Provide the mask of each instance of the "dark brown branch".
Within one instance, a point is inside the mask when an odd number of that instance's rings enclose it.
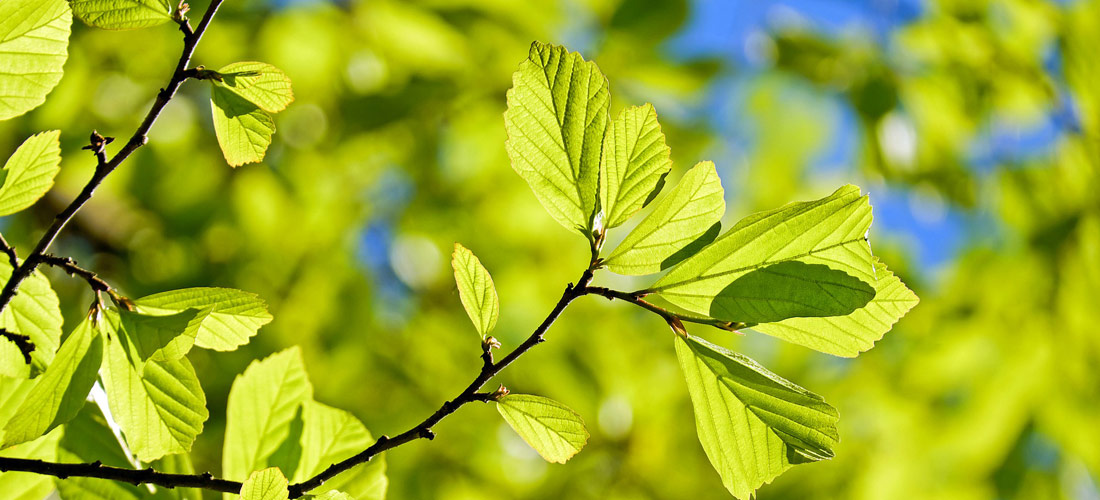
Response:
[[[0,328],[0,336],[8,339],[14,343],[20,350],[24,358],[26,364],[30,364],[32,360],[31,353],[35,350],[35,346],[29,336],[9,331],[3,328]]]
[[[240,492],[243,483],[215,478],[209,473],[191,475],[164,473],[149,468],[140,470],[121,468],[103,465],[99,462],[85,464],[63,463],[55,463],[28,459],[0,457],[0,472],[20,471],[53,476],[63,479],[71,477],[89,477],[124,482],[136,485],[141,484],[152,484],[168,488],[185,487],[198,488],[235,494]]]
[[[9,263],[14,271],[19,265],[16,249],[8,243],[1,233],[0,236],[0,250],[7,256]]]
[[[65,226],[93,195],[98,186],[135,151],[147,143],[148,133],[170,100],[174,97],[180,86],[187,78],[186,71],[194,51],[221,4],[223,0],[212,0],[198,26],[192,31],[185,20],[180,22],[181,29],[184,33],[184,46],[180,57],[168,83],[158,94],[154,103],[142,122],[124,146],[108,161],[102,147],[96,152],[97,165],[92,177],[77,196],[63,211],[59,213],[28,256],[13,272],[0,293],[0,312],[7,306],[17,292],[20,285],[42,263],[51,245]]]
[[[44,254],[41,258],[41,263],[60,268],[71,276],[76,276],[85,280],[94,292],[106,292],[111,293],[113,290],[111,286],[97,275],[96,273],[78,266],[75,260],[70,257],[61,257],[51,254]]]

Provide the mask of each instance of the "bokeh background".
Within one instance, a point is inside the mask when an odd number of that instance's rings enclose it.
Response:
[[[193,453],[198,470],[219,470],[226,395],[234,377],[253,359],[293,345],[302,346],[319,401],[355,412],[376,435],[405,430],[462,389],[480,367],[478,337],[465,317],[450,274],[449,253],[455,240],[471,248],[491,271],[503,299],[496,336],[511,347],[525,338],[587,262],[587,244],[552,221],[508,164],[502,115],[510,77],[533,39],[564,44],[596,61],[611,81],[614,112],[626,105],[654,102],[673,153],[673,179],[699,160],[715,160],[727,194],[726,226],[753,211],[826,195],[843,183],[859,184],[875,205],[872,246],[923,299],[874,349],[854,359],[838,359],[750,332],[744,337],[697,327],[692,332],[740,351],[824,397],[841,411],[841,442],[834,460],[796,467],[759,492],[760,499],[1100,499],[1100,62],[1100,3],[1094,1],[964,0],[771,1],[241,0],[226,3],[194,59],[211,68],[243,59],[272,62],[291,76],[298,101],[277,117],[278,131],[264,164],[229,169],[213,135],[206,85],[191,81],[152,130],[151,143],[108,180],[55,246],[133,296],[187,286],[233,286],[265,297],[276,317],[249,346],[228,354],[192,352],[212,413]],[[665,324],[639,310],[587,297],[570,308],[541,345],[498,379],[514,390],[551,396],[578,410],[593,433],[587,448],[565,466],[546,464],[509,431],[490,405],[469,406],[437,426],[438,437],[389,452],[390,499],[719,499],[728,497],[695,439],[693,416]],[[130,134],[179,56],[180,36],[171,26],[128,32],[98,31],[76,24],[64,79],[42,108],[0,125],[0,152],[10,151],[32,132],[59,127],[65,156],[58,185],[34,210],[0,220],[0,231],[24,252],[91,174],[94,161],[80,149],[92,129],[121,138]],[[49,270],[72,326],[92,298],[84,283]],[[627,287],[647,284],[603,273],[596,283]]]

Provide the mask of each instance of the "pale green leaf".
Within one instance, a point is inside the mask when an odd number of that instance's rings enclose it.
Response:
[[[261,109],[270,113],[276,113],[285,109],[294,99],[291,82],[284,72],[272,65],[260,62],[236,62],[217,70],[223,79],[213,85],[223,87],[257,106]]]
[[[271,321],[272,317],[268,312],[265,302],[257,295],[239,290],[224,288],[189,288],[154,294],[135,300],[139,311],[146,314],[162,315],[179,313],[191,308],[203,310],[210,309],[209,314],[204,317],[195,335],[195,346],[221,351],[230,351],[249,342],[250,338],[258,332],[259,328]]]
[[[315,500],[364,500],[361,498],[357,498],[343,492],[333,490],[324,493],[315,497],[314,496]]]
[[[61,158],[59,141],[60,131],[54,130],[35,134],[23,142],[9,158],[0,172],[0,216],[18,212],[33,205],[52,187],[55,177],[59,171]]]
[[[67,55],[68,42],[71,26],[71,15],[67,0],[2,0],[0,4],[0,60],[2,64],[0,71],[0,121],[18,116],[42,104],[48,94],[61,79]]]
[[[666,195],[605,260],[605,264],[613,272],[630,275],[652,274],[668,268],[713,240],[717,233],[717,225],[725,210],[724,192],[714,164],[710,162],[700,162],[686,173],[674,189]]]
[[[30,373],[34,375],[43,372],[53,359],[60,343],[63,322],[58,299],[49,282],[40,272],[34,271],[20,286],[18,292],[7,307],[0,314],[0,327],[9,331],[29,336],[35,348],[31,353],[32,364]],[[11,276],[12,268],[6,259],[0,259],[0,282],[4,282]]]
[[[303,405],[303,428],[300,439],[301,456],[292,476],[293,483],[302,482],[325,470],[330,465],[351,457],[365,449],[375,441],[364,425],[350,413],[313,401],[305,401]],[[386,486],[385,463],[381,455],[328,481],[320,488],[312,491],[316,494],[330,490],[360,491],[366,494],[356,494],[358,500],[382,499],[384,495]]]
[[[493,329],[497,321],[499,313],[499,298],[491,276],[474,254],[459,243],[455,243],[454,251],[452,257],[452,265],[461,303],[475,327],[483,338]]]
[[[101,374],[112,415],[125,435],[129,448],[142,462],[150,462],[169,454],[189,452],[197,435],[201,433],[204,423],[209,416],[205,396],[194,369],[186,357],[168,361],[149,360],[144,363],[144,371],[139,371],[127,348],[120,340],[117,315],[109,312],[98,324],[108,335],[105,364]]]
[[[196,332],[210,311],[208,306],[205,310],[189,309],[176,314],[162,316],[142,314],[123,310],[119,310],[121,332],[119,339],[127,349],[131,359],[140,374],[143,370],[145,362],[151,359],[157,361],[172,361],[184,357],[194,344]]]
[[[624,223],[654,197],[663,185],[664,179],[672,165],[669,149],[665,142],[665,137],[657,120],[656,111],[650,103],[643,106],[624,108],[617,117],[609,123],[603,141],[603,148],[600,169],[600,202],[603,215],[603,223],[606,228],[616,227]]]
[[[72,419],[83,406],[100,367],[103,355],[102,340],[98,331],[92,328],[90,320],[85,320],[71,333],[59,349],[55,358],[42,376],[38,378],[34,388],[22,403],[14,416],[4,427],[1,449],[36,439],[56,427]]]
[[[677,336],[675,341],[677,356],[685,377],[694,409],[699,440],[712,464],[722,478],[725,487],[737,498],[748,500],[758,487],[772,480],[792,465],[831,458],[839,438],[836,426],[838,412],[820,397],[770,372],[749,358],[693,337],[684,338]]]
[[[223,87],[214,85],[211,98],[213,121],[216,135],[227,163],[234,167],[249,163],[262,161],[271,142],[271,138],[275,131],[275,123],[272,117],[256,105]]]
[[[227,479],[242,480],[252,472],[270,465],[268,460],[290,433],[290,425],[302,403],[312,399],[312,389],[306,373],[300,350],[295,346],[261,360],[255,361],[234,381],[228,398],[226,428],[223,449],[223,474]]]
[[[244,482],[240,494],[241,500],[287,500],[289,495],[287,480],[279,469],[274,467],[252,472]]]
[[[497,399],[497,408],[504,419],[521,437],[547,461],[558,463],[564,463],[581,450],[587,442],[589,435],[580,416],[568,407],[551,399],[533,395],[511,394]]]
[[[51,476],[25,472],[0,472],[0,498],[7,500],[41,500],[48,497],[54,488],[53,480]],[[58,442],[61,436],[61,428],[57,428],[49,433],[33,441],[25,443],[0,451],[0,457],[34,459],[53,462],[57,460]]]
[[[58,451],[58,460],[62,462],[75,463],[88,463],[99,460],[103,465],[124,468],[132,468],[124,452],[115,438],[98,406],[90,403],[84,407],[75,418],[64,426],[64,434],[60,441]],[[148,496],[148,490],[141,491],[145,488],[121,482],[102,479],[75,476],[55,481],[60,497],[65,500],[137,500]],[[157,464],[156,471],[168,472]]]
[[[143,28],[159,25],[173,20],[173,6],[169,0],[71,0],[73,12],[78,18],[90,26],[112,30],[121,30]]]
[[[0,377],[0,430],[16,415],[15,414],[36,384],[38,379]],[[2,438],[2,433],[0,433],[0,438]]]
[[[16,343],[5,337],[0,337],[0,376],[18,379],[25,379],[30,377],[30,367],[21,349]]]
[[[577,53],[570,53],[563,47],[533,42],[528,57],[513,75],[513,86],[507,93],[508,108],[504,115],[508,138],[506,148],[513,168],[528,182],[538,199],[554,219],[568,229],[577,230],[589,238],[597,205],[600,151],[608,119],[609,92],[607,81],[594,62],[587,62]]]

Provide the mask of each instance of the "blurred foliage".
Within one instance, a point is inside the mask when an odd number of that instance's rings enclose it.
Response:
[[[502,115],[510,76],[534,39],[569,45],[597,62],[612,84],[613,107],[654,102],[673,154],[672,183],[698,160],[714,159],[727,187],[730,223],[751,211],[825,195],[842,180],[883,192],[886,188],[938,199],[946,208],[992,221],[967,230],[971,244],[947,265],[933,271],[916,264],[903,227],[873,227],[894,244],[886,259],[924,300],[876,348],[853,360],[840,360],[748,331],[745,337],[693,328],[714,342],[746,353],[799,384],[812,387],[841,411],[841,443],[833,460],[794,469],[760,491],[759,498],[903,498],[988,499],[1097,498],[1100,481],[1100,307],[1100,64],[1100,2],[928,0],[919,17],[878,37],[860,30],[824,35],[807,27],[779,26],[765,34],[757,67],[718,57],[677,57],[667,44],[689,26],[693,6],[686,1],[598,0],[545,1],[449,0],[268,3],[252,0],[225,4],[194,60],[211,68],[239,60],[263,60],[282,68],[294,82],[296,102],[276,117],[278,131],[264,164],[228,169],[212,131],[206,86],[189,83],[152,129],[150,144],[107,181],[58,242],[57,253],[73,256],[133,297],[185,286],[230,286],[257,293],[268,301],[275,318],[251,344],[233,353],[192,353],[212,415],[195,447],[195,469],[218,471],[228,387],[251,359],[300,344],[320,401],[355,413],[376,436],[405,430],[462,389],[480,367],[478,338],[470,333],[446,259],[456,240],[475,252],[492,274],[502,298],[496,335],[508,347],[524,339],[586,262],[588,248],[550,219],[506,161]],[[653,316],[591,297],[573,306],[550,331],[548,340],[499,378],[514,391],[547,395],[571,406],[590,424],[591,442],[567,465],[546,464],[502,423],[490,407],[475,405],[440,423],[436,440],[409,444],[387,455],[391,499],[722,498],[725,491],[696,442],[691,409],[666,326]],[[175,65],[180,35],[170,27],[109,33],[76,25],[64,78],[41,109],[0,124],[0,150],[10,151],[34,131],[61,128],[64,160],[56,189],[32,210],[0,221],[5,237],[24,251],[90,176],[95,161],[79,150],[91,129],[119,137],[130,133]],[[836,136],[838,113],[853,113],[858,142],[852,168],[823,172],[811,167]],[[1050,144],[1035,151],[988,151],[989,135],[1021,133],[1054,122]],[[49,270],[73,326],[91,298],[84,283]],[[734,115],[751,140],[734,142],[713,117]],[[724,107],[709,99],[734,77],[744,92]],[[602,277],[606,284],[630,286],[630,278]]]

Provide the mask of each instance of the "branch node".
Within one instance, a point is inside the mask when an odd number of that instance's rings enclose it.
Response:
[[[432,430],[427,428],[424,428],[419,431],[419,437],[429,440],[429,441],[434,440],[435,434]]]

